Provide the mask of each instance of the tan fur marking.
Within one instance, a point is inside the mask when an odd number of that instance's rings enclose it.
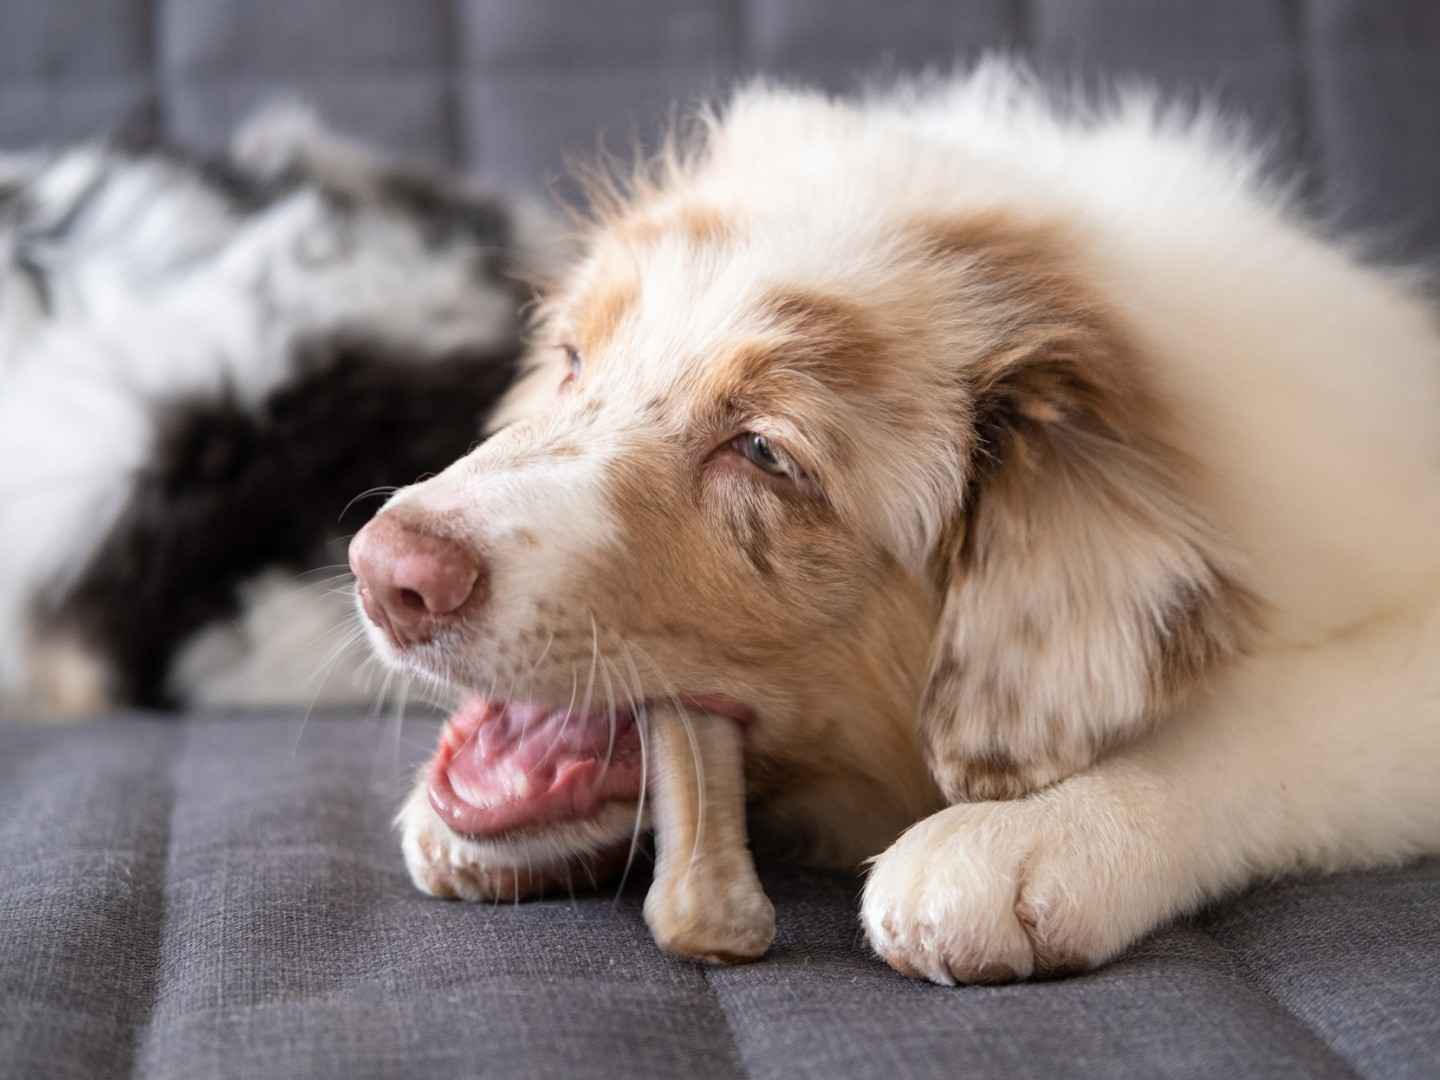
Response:
[[[626,279],[618,281],[608,280],[580,302],[575,308],[574,325],[577,344],[587,356],[595,355],[614,334],[625,317],[638,301],[638,286],[634,281]]]
[[[1178,702],[1203,674],[1219,661],[1243,651],[1247,634],[1259,619],[1260,602],[1254,593],[1228,577],[1219,576],[1212,595],[1185,593],[1178,597],[1165,632],[1159,636],[1157,662],[1152,671],[1154,708],[1157,712]]]
[[[697,246],[717,245],[730,242],[734,238],[735,228],[733,222],[714,208],[696,205],[683,207],[677,216],[677,225],[691,243]]]
[[[732,241],[736,233],[735,222],[718,210],[702,204],[686,204],[674,212],[658,217],[636,217],[619,223],[616,231],[623,241],[638,247],[651,247],[671,237],[679,238],[693,247],[700,248],[723,245]]]
[[[781,348],[785,362],[822,377],[830,388],[837,392],[868,392],[883,384],[886,369],[885,358],[888,352],[884,337],[874,328],[862,307],[846,299],[795,287],[773,289],[762,299],[761,308],[787,337]]]
[[[1028,222],[998,211],[961,217],[921,216],[910,226],[919,243],[937,260],[956,262],[969,268],[970,303],[981,320],[987,317],[995,321],[996,347],[967,367],[980,394],[1003,388],[1008,408],[1027,420],[1046,425],[1087,414],[1118,427],[1155,413],[1156,404],[1136,377],[1136,362],[1126,340],[1070,269],[1067,254],[1068,237],[1057,226]]]
[[[969,801],[985,801],[1017,798],[1027,793],[1034,781],[1027,781],[1026,773],[1020,763],[1003,751],[994,751],[989,754],[968,758],[964,764],[965,798]]]

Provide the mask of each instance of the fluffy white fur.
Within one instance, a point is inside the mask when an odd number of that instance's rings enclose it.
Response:
[[[1264,186],[1257,161],[1212,117],[1170,117],[1143,96],[1087,125],[1065,123],[1003,68],[993,68],[937,94],[874,109],[872,132],[910,123],[954,149],[967,198],[1062,216],[1082,230],[1086,275],[1137,333],[1166,392],[1182,403],[1177,441],[1206,470],[1208,502],[1221,529],[1245,555],[1247,577],[1268,604],[1263,638],[1153,733],[1083,773],[1027,800],[953,807],[916,826],[876,861],[867,885],[862,918],[878,950],[940,982],[973,978],[991,964],[1029,975],[1036,951],[1088,962],[1108,957],[1155,925],[1254,878],[1304,868],[1327,870],[1401,860],[1440,847],[1440,496],[1440,341],[1433,312],[1401,276],[1370,269],[1296,220],[1280,191]],[[991,161],[1015,186],[989,190],[983,171]]]

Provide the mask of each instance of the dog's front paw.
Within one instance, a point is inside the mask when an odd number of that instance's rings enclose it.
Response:
[[[487,858],[484,848],[457,835],[447,828],[430,805],[423,783],[411,795],[397,818],[406,866],[413,883],[420,891],[435,897],[472,901],[520,898],[530,893],[532,884],[525,873]]]
[[[675,956],[717,964],[745,963],[757,959],[767,951],[775,936],[775,910],[750,867],[736,867],[733,873],[719,875],[698,870],[672,875],[659,871],[644,903],[644,916],[660,949]]]
[[[864,893],[861,917],[873,948],[893,967],[904,974],[947,985],[995,983],[1081,971],[1097,965],[1129,941],[1127,930],[1137,922],[1122,910],[1129,900],[1116,883],[1118,845],[1098,827],[1089,831],[1061,801],[1033,798],[1021,801],[954,805],[911,828],[874,862]]]

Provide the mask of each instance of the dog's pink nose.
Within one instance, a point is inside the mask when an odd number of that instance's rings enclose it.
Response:
[[[367,615],[400,646],[424,643],[468,602],[476,591],[484,567],[478,555],[459,543],[420,530],[394,514],[380,513],[353,538],[349,550],[349,563],[357,579],[361,600]]]

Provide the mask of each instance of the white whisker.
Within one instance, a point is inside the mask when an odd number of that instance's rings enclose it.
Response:
[[[382,485],[366,490],[350,499],[337,517],[337,523],[344,518],[345,514],[358,502],[372,496],[382,494],[388,495],[398,491],[399,487]]]
[[[400,751],[404,721],[413,680],[408,677],[404,677],[397,696],[397,702],[394,717],[395,730],[393,743],[392,760],[392,772],[399,772]]]
[[[525,699],[530,697],[530,689],[533,685],[535,673],[548,654],[554,642],[554,635],[553,630],[549,635],[545,646],[542,650],[540,655],[534,663],[528,665],[525,688]],[[520,739],[520,746],[524,746],[528,733],[529,716],[527,715]]]
[[[292,749],[292,758],[297,756],[300,743],[313,710],[334,666],[341,656],[364,637],[365,631],[363,626],[357,626],[352,631],[320,666],[315,675],[311,676],[311,681],[319,679],[318,683],[300,724]]]
[[[553,736],[540,760],[547,761],[560,741],[563,737],[574,714],[574,709],[578,687],[575,669],[572,664],[571,672],[572,676],[572,693],[559,729]]]
[[[614,747],[616,740],[617,718],[616,703],[614,693],[614,687],[611,677],[611,670],[609,661],[602,658],[601,662],[603,666],[601,673],[605,681],[606,695],[608,706],[606,714],[608,718],[608,728],[607,747],[600,774],[601,779],[607,774],[612,761]]]
[[[644,811],[648,782],[648,743],[646,737],[646,727],[648,720],[643,704],[636,701],[633,694],[626,693],[630,700],[632,713],[641,744],[641,778],[634,825],[625,865],[617,889],[614,904],[618,905],[628,879],[639,843],[643,827]],[[612,700],[612,742],[613,740],[613,698]],[[608,660],[605,667],[608,673],[609,667]]]
[[[649,652],[634,641],[625,641],[626,652],[634,648],[649,665],[657,678],[665,685],[665,695],[673,702],[686,738],[690,741],[690,754],[696,769],[696,796],[698,803],[696,810],[696,841],[691,845],[689,866],[693,867],[703,848],[701,841],[706,831],[706,780],[703,757],[690,715],[674,686]],[[639,675],[636,671],[635,679],[639,681]]]
[[[697,786],[697,809],[696,832],[687,866],[693,868],[702,850],[707,798],[704,774],[703,753],[687,710],[675,689],[651,655],[636,643],[625,640],[623,644],[637,683],[641,680],[635,668],[631,649],[639,650],[664,685],[666,694],[673,703],[680,723],[690,745]]]

